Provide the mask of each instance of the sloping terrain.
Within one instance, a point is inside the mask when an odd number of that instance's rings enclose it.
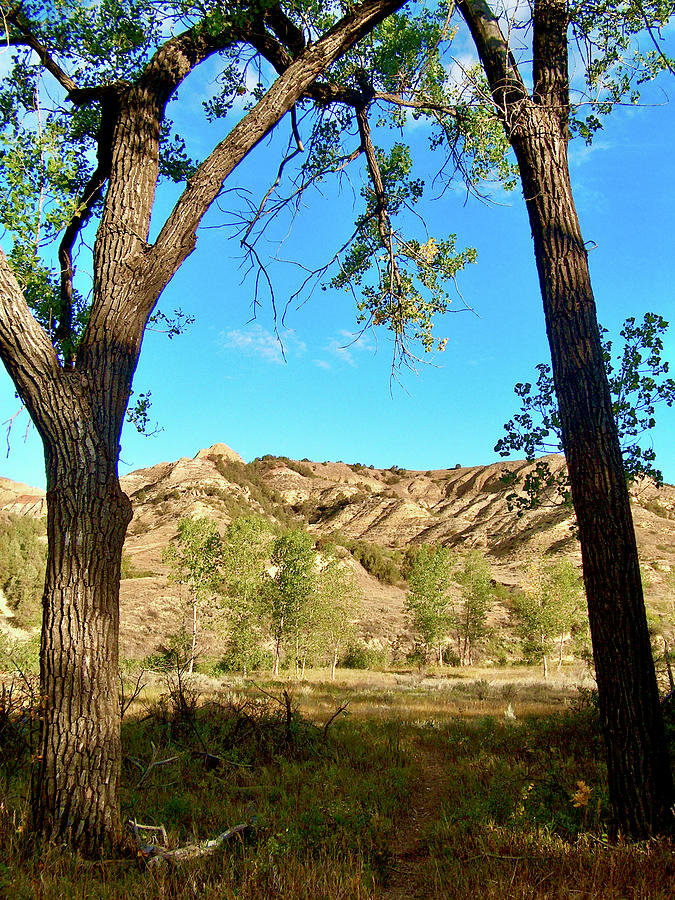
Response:
[[[568,509],[544,507],[519,515],[509,510],[506,496],[514,489],[503,482],[504,471],[524,476],[535,464],[517,461],[433,471],[379,470],[358,464],[302,462],[268,456],[248,464],[224,443],[199,451],[196,456],[135,471],[120,480],[135,509],[125,548],[134,571],[143,575],[122,581],[122,653],[143,656],[179,629],[184,614],[178,586],[169,585],[161,553],[176,533],[180,517],[209,516],[223,528],[237,515],[254,511],[282,524],[304,525],[319,538],[338,533],[343,541],[362,540],[390,548],[404,548],[411,543],[438,542],[459,550],[478,549],[487,554],[495,581],[505,585],[518,585],[531,555],[541,552],[566,555],[580,565],[579,546],[571,530],[572,518]],[[654,614],[673,623],[673,588],[670,578],[675,569],[675,487],[644,483],[632,487],[633,511],[649,603]],[[364,597],[361,628],[364,637],[390,643],[406,630],[403,609],[406,586],[382,584],[351,559]],[[40,516],[45,514],[44,493],[0,478],[0,513]],[[550,456],[548,463],[556,472],[565,464],[561,456]]]

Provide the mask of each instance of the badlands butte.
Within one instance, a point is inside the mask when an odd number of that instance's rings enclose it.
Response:
[[[218,522],[222,530],[237,515],[256,512],[282,524],[304,526],[318,539],[338,533],[345,540],[359,540],[402,551],[412,543],[441,543],[459,551],[479,549],[489,561],[494,581],[508,589],[501,596],[522,583],[528,563],[536,553],[567,556],[580,567],[579,546],[571,530],[572,513],[566,508],[541,508],[518,515],[508,507],[507,496],[514,489],[503,484],[505,470],[524,476],[535,464],[521,460],[429,471],[411,471],[394,467],[383,470],[357,464],[289,460],[284,457],[265,456],[248,464],[225,444],[217,443],[193,456],[135,471],[120,480],[133,505],[134,513],[124,550],[135,577],[121,581],[121,653],[127,657],[140,658],[155,650],[180,628],[184,613],[178,586],[169,584],[161,553],[176,534],[180,518],[206,516]],[[659,631],[673,636],[675,621],[675,487],[643,481],[631,486],[632,508],[644,576],[647,607]],[[367,572],[354,557],[345,551],[345,561],[354,569],[363,595],[359,627],[364,639],[379,645],[411,642],[404,614],[405,584],[383,584]],[[0,514],[43,516],[47,510],[43,491],[0,478]],[[218,652],[218,634],[204,632],[201,646],[206,652]],[[499,603],[493,613],[495,624],[506,621],[506,607]],[[555,471],[565,466],[562,456],[549,456],[548,463]]]

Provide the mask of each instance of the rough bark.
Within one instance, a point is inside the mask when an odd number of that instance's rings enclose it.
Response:
[[[674,793],[646,618],[629,497],[604,363],[586,252],[573,199],[567,157],[568,129],[567,12],[564,0],[536,0],[534,15],[534,91],[529,97],[497,23],[483,0],[463,0],[459,7],[470,28],[487,75],[499,113],[518,162],[532,232],[560,415],[563,442],[579,533],[600,706],[607,753],[610,796],[616,827],[625,834],[637,838],[672,831]]]
[[[41,649],[42,728],[39,763],[33,790],[33,826],[49,838],[69,843],[87,854],[96,853],[119,836],[118,784],[121,756],[117,674],[118,668],[118,622],[120,562],[126,527],[131,518],[131,506],[118,484],[116,447],[104,454],[94,435],[72,425],[84,424],[73,411],[60,410],[58,437],[47,446],[48,558]]]

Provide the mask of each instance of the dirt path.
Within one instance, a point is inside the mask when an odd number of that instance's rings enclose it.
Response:
[[[449,778],[448,767],[430,748],[419,742],[413,752],[420,769],[420,779],[410,799],[408,811],[400,822],[398,831],[389,848],[392,855],[388,884],[377,893],[377,900],[422,900],[431,896],[429,863],[430,859],[426,844],[429,829],[438,818]]]

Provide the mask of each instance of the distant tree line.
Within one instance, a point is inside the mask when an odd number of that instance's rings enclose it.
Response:
[[[406,601],[408,619],[417,639],[411,656],[424,663],[431,655],[440,667],[446,662],[461,665],[474,665],[483,654],[495,630],[489,623],[489,614],[496,602],[498,589],[492,578],[489,563],[478,550],[454,555],[448,548],[437,545],[421,545],[409,548],[406,554],[409,589]],[[587,642],[588,627],[582,581],[572,562],[566,559],[548,560],[541,556],[535,556],[524,574],[522,590],[514,591],[507,604],[511,623],[521,642],[521,649],[525,661],[542,663],[544,676],[548,676],[549,660],[554,653],[561,666],[566,645],[571,642],[575,649],[583,648]]]
[[[225,649],[221,665],[225,669],[247,672],[254,668],[270,667],[277,676],[282,665],[293,666],[301,678],[308,663],[330,665],[333,676],[341,655],[354,635],[360,596],[354,575],[346,563],[325,546],[319,554],[311,536],[301,528],[279,529],[262,517],[249,515],[236,518],[221,536],[215,523],[205,518],[180,520],[177,537],[164,552],[164,559],[170,566],[170,581],[186,587],[190,609],[189,646],[187,650],[187,667],[192,671],[198,650],[199,621],[204,614],[216,617],[220,624]]]

